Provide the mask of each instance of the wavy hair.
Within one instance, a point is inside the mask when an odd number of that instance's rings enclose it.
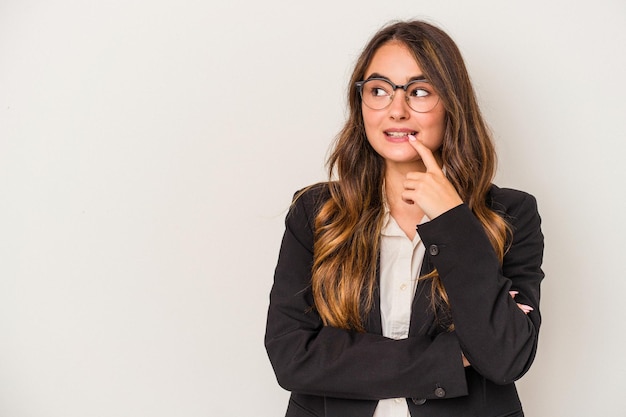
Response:
[[[442,161],[448,179],[482,225],[497,255],[502,262],[510,229],[504,219],[488,207],[486,199],[495,172],[496,156],[490,133],[482,117],[470,79],[459,49],[451,38],[439,28],[423,21],[401,21],[387,25],[377,32],[365,47],[357,61],[349,83],[348,98],[349,113],[347,121],[337,137],[327,162],[330,197],[321,207],[315,219],[314,259],[312,269],[312,289],[315,306],[325,325],[364,332],[364,317],[372,307],[376,282],[384,209],[383,186],[385,171],[384,159],[372,148],[366,137],[361,108],[361,99],[354,83],[362,80],[375,52],[383,45],[391,41],[401,42],[411,51],[423,73],[438,94],[445,109],[445,131],[441,151]],[[432,279],[433,310],[449,302],[436,270],[421,279]]]

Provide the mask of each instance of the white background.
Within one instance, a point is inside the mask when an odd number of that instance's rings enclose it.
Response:
[[[346,83],[356,57],[370,36],[389,19],[426,18],[444,28],[459,43],[497,143],[500,159],[497,184],[529,191],[538,198],[546,241],[542,334],[536,364],[518,384],[527,416],[625,416],[626,369],[623,295],[626,291],[625,235],[626,1],[568,1],[290,1],[110,0],[0,0],[0,417],[201,416],[282,416],[288,395],[277,385],[263,346],[266,308],[286,211],[294,190],[325,178],[324,160],[330,143],[344,120]]]

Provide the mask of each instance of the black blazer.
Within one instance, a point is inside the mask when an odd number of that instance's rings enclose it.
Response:
[[[406,397],[411,416],[470,417],[523,416],[522,409],[514,384],[530,367],[535,355],[541,318],[539,308],[543,240],[535,198],[520,191],[492,187],[488,195],[488,205],[504,217],[512,227],[513,237],[501,266],[480,223],[466,205],[461,205],[420,226],[418,232],[427,249],[422,271],[423,275],[436,267],[448,295],[455,330],[450,332],[440,323],[442,315],[433,313],[430,301],[430,285],[424,281],[418,285],[412,306],[408,339],[394,340],[382,336],[378,293],[375,304],[366,319],[366,334],[324,326],[314,308],[310,285],[313,250],[313,222],[318,209],[329,196],[327,185],[321,184],[311,188],[295,201],[286,218],[286,226],[271,292],[265,340],[266,349],[280,385],[292,392],[286,417],[372,417],[379,399]],[[516,302],[532,306],[535,310],[526,315],[518,308]],[[463,368],[462,353],[469,359],[471,367]],[[519,292],[514,301],[509,294],[510,289]]]

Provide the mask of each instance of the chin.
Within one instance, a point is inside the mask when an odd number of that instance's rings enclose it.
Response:
[[[414,155],[410,155],[412,156],[391,156],[383,157],[386,163],[401,164],[409,164],[418,162],[422,159]]]

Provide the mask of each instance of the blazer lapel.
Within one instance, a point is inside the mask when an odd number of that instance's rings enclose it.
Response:
[[[412,306],[409,330],[409,337],[427,334],[430,334],[433,329],[433,326],[437,325],[432,307],[431,296],[431,286],[432,280],[419,280],[413,300]],[[434,269],[429,256],[425,255],[421,266],[420,277],[425,276]]]
[[[418,283],[412,304],[409,332],[409,336],[415,336],[427,334],[433,334],[438,326],[435,317],[432,307],[431,298],[431,279],[423,280]],[[371,309],[366,317],[365,323],[367,333],[382,335],[382,323],[380,305],[380,261],[379,259],[377,270],[377,279],[373,297],[373,304]],[[425,255],[421,266],[420,277],[426,275],[435,268],[432,264],[428,255]]]

